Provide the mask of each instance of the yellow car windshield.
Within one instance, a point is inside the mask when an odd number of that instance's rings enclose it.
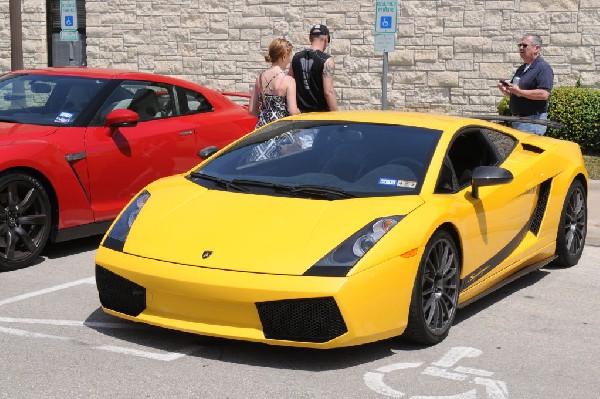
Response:
[[[320,191],[328,199],[416,194],[419,190],[442,131],[410,126],[346,122],[342,121],[330,122],[283,121],[271,125],[248,136],[226,152],[220,154],[194,173],[193,177],[200,184],[209,188],[222,189],[233,189],[238,191],[273,195],[318,196]]]

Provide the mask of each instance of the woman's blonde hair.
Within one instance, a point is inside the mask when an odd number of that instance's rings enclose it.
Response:
[[[286,39],[282,38],[277,38],[272,41],[268,49],[268,53],[264,57],[266,62],[272,63],[278,61],[279,59],[291,54],[293,46],[292,46],[291,42]]]

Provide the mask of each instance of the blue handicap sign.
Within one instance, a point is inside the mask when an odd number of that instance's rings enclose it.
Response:
[[[382,16],[380,20],[380,29],[391,29],[392,27],[392,16]]]
[[[74,25],[73,16],[65,16],[65,21],[64,25],[67,26],[72,26]]]

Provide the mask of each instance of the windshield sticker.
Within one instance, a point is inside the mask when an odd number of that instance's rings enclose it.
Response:
[[[381,185],[391,186],[405,188],[409,188],[413,189],[416,187],[417,183],[416,181],[412,181],[402,180],[387,178],[379,178],[378,184]]]
[[[398,182],[396,179],[384,178],[380,178],[378,182],[378,184],[383,185],[392,186],[396,186]]]
[[[397,183],[397,187],[410,188],[415,188],[418,182],[414,181],[398,180]]]
[[[60,112],[60,114],[55,118],[54,122],[57,123],[63,124],[67,124],[71,122],[73,118],[73,113],[65,112]]]

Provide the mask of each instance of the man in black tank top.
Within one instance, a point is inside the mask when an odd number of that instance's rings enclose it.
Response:
[[[311,45],[309,49],[302,50],[296,53],[293,58],[289,70],[289,75],[295,79],[296,85],[296,93],[298,108],[303,112],[311,112],[334,111],[338,110],[336,94],[334,89],[333,78],[335,66],[333,57],[324,52],[331,39],[329,31],[325,25],[317,24],[311,28],[309,35]]]

